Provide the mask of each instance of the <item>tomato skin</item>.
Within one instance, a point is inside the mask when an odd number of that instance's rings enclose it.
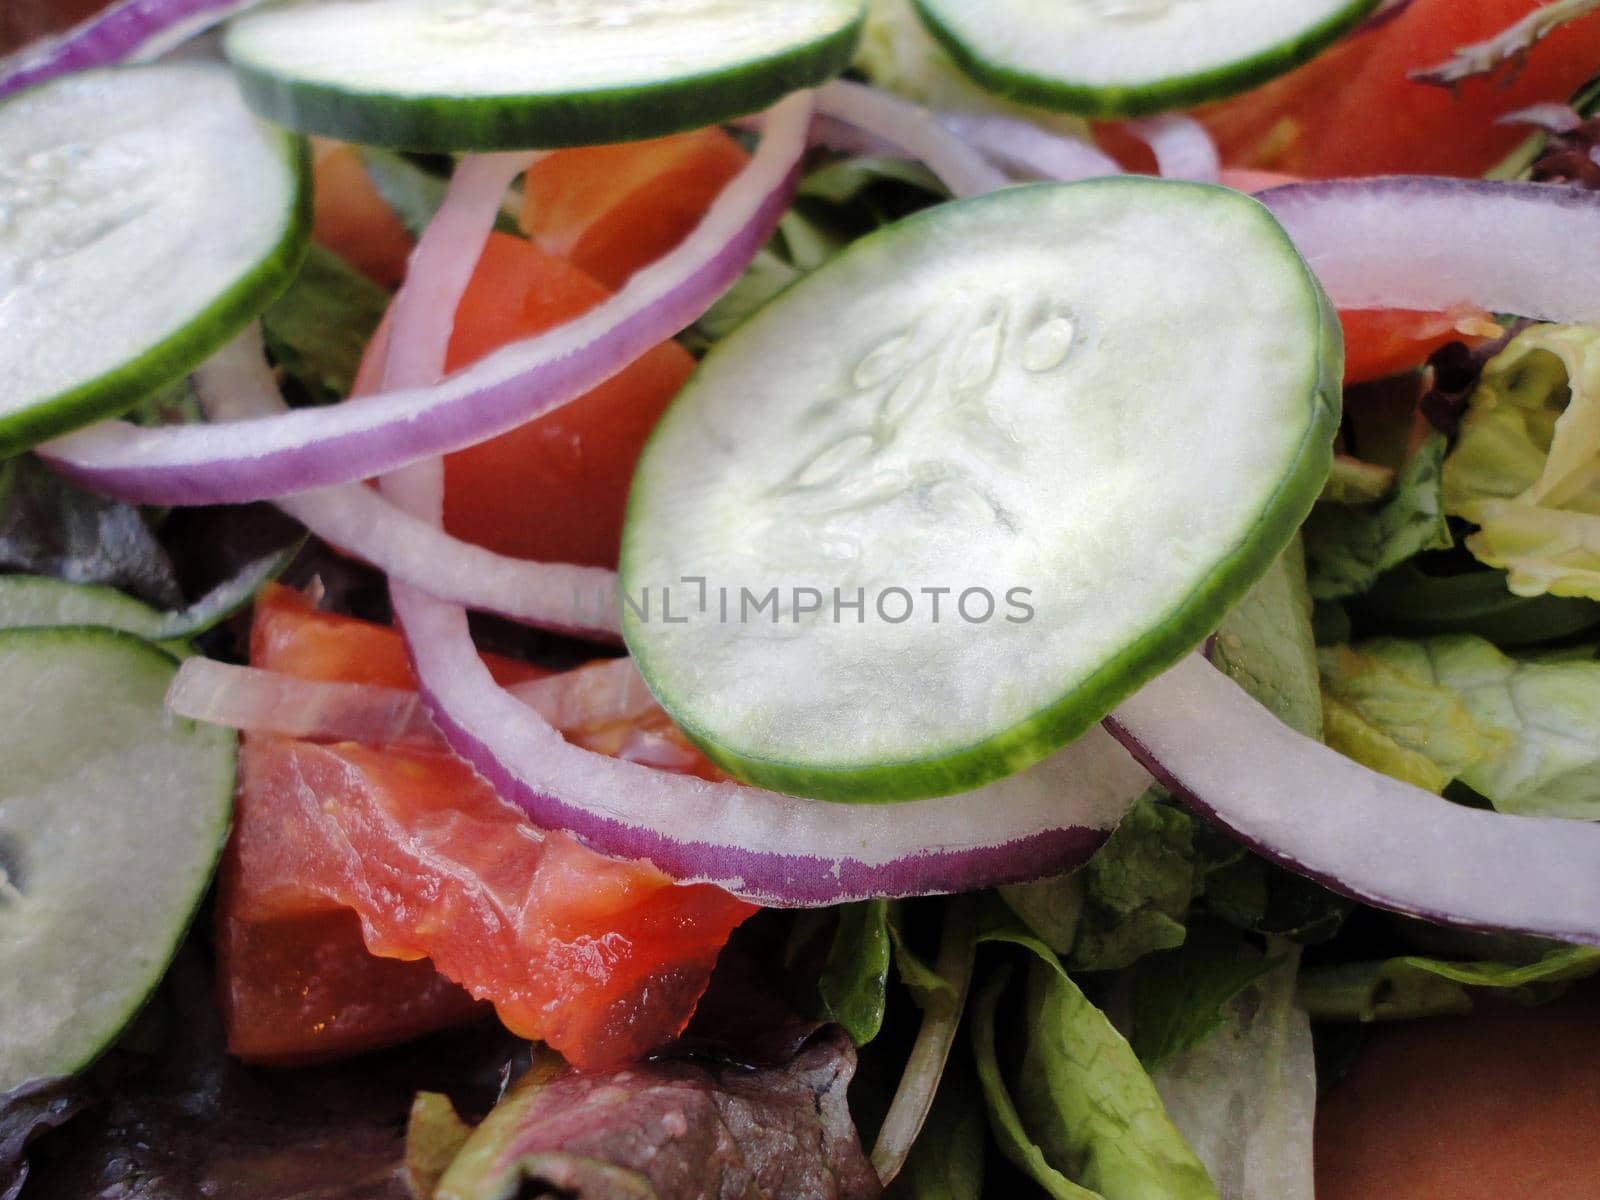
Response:
[[[737,142],[720,128],[712,127],[645,141],[560,150],[545,156],[525,174],[520,226],[542,250],[561,257],[613,291],[621,288],[630,275],[676,246],[698,222],[708,205],[749,159]]]
[[[1299,69],[1254,91],[1196,110],[1218,140],[1226,162],[1320,178],[1398,173],[1477,177],[1507,155],[1527,136],[1527,129],[1494,124],[1497,117],[1540,101],[1565,102],[1600,64],[1600,18],[1589,16],[1557,30],[1533,48],[1519,73],[1465,80],[1453,91],[1408,79],[1407,72],[1442,64],[1459,47],[1491,37],[1536,8],[1544,0],[1414,0],[1407,9],[1368,32],[1351,37]]]
[[[403,961],[378,957],[367,951],[356,914],[349,909],[328,909],[268,920],[248,920],[236,914],[237,855],[230,852],[219,877],[216,943],[218,991],[230,1053],[246,1061],[277,1066],[293,1066],[345,1057],[409,1040],[481,1017],[490,1010],[423,960]],[[248,824],[253,817],[241,812],[239,819]]]
[[[635,463],[656,421],[693,370],[695,360],[675,342],[664,341],[621,372],[561,409],[493,439],[446,457],[445,526],[450,532],[504,554],[536,560],[614,567],[618,555],[627,496]],[[588,310],[608,296],[606,289],[569,264],[511,235],[493,234],[459,306],[447,367],[455,371],[510,341],[547,330]]]
[[[686,1024],[729,932],[755,909],[712,886],[678,886],[647,863],[605,859],[565,835],[540,831],[464,762],[450,753],[248,735],[241,740],[238,807],[217,909],[221,985],[231,1051],[259,1061],[301,1061],[379,1046],[480,1012],[434,970],[460,982],[522,1036],[545,1041],[583,1070],[619,1066],[658,1049]],[[411,686],[402,640],[396,631],[316,610],[299,594],[274,585],[258,601],[251,648],[254,665],[315,679]],[[502,680],[543,674],[530,667],[490,662]],[[610,724],[573,739],[611,743],[619,734]],[[681,769],[711,772],[697,756]],[[286,977],[280,964],[307,963]]]
[[[1593,1200],[1600,1192],[1600,994],[1590,986],[1540,1009],[1487,1008],[1472,1017],[1436,1019],[1376,1028],[1349,1076],[1335,1085],[1319,1103],[1316,1130],[1316,1194],[1319,1200],[1500,1200],[1511,1197],[1538,1197],[1542,1200]]]
[[[1472,309],[1444,313],[1398,309],[1376,310],[1341,310],[1339,314],[1346,346],[1345,381],[1346,386],[1383,379],[1421,365],[1439,348],[1457,340],[1473,346],[1500,332],[1488,313]]]
[[[403,279],[413,242],[412,236],[372,183],[354,146],[317,138],[314,143],[313,191],[313,239],[377,282],[392,289]]]
[[[657,345],[612,378],[560,408],[497,437],[446,456],[445,528],[456,536],[514,558],[615,567],[633,468],[655,423],[695,367],[693,357],[671,340]],[[447,370],[458,370],[509,342],[541,333],[592,308],[611,293],[578,269],[517,237],[496,232],[491,237],[459,305],[447,359]],[[368,348],[354,386],[357,395],[378,389],[388,340],[387,318]]]

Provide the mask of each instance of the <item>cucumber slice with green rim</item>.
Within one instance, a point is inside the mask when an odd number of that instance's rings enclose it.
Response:
[[[209,630],[250,603],[263,586],[282,573],[304,543],[298,542],[252,561],[184,610],[162,612],[111,587],[71,582],[47,576],[23,575],[0,575],[0,630],[36,626],[90,625],[116,629],[159,644],[163,649],[181,657],[194,651],[189,640]]]
[[[78,627],[0,631],[0,676],[9,684],[0,695],[0,1014],[0,1095],[32,1078],[70,1073],[82,1069],[119,1035],[160,981],[207,887],[228,831],[234,775],[234,737],[230,732],[170,717],[163,703],[176,661],[146,642],[109,629]]]
[[[20,93],[0,105],[0,289],[4,304],[0,335],[0,456],[122,411],[191,371],[269,304],[294,276],[308,242],[310,203],[305,147],[298,139],[260,123],[245,107],[227,70],[215,64],[185,63],[80,72]]]
[[[841,800],[907,799],[968,790],[1029,765],[1083,732],[1122,699],[1195,646],[1286,546],[1327,478],[1339,407],[1343,352],[1337,320],[1319,285],[1267,209],[1242,194],[1210,186],[1131,177],[1015,188],[934,208],[862,239],[780,295],[711,351],[657,427],[635,472],[620,566],[624,636],[653,692],[677,723],[730,773],[789,793]]]
[[[912,0],[925,26],[966,73],[987,89],[1015,100],[1087,116],[1114,117],[1142,115],[1232,95],[1269,80],[1306,61],[1355,26],[1379,5],[1375,0]]]
[[[35,627],[94,626],[117,630],[160,644],[162,649],[180,657],[190,650],[182,634],[172,636],[165,632],[169,618],[156,609],[113,588],[99,585],[78,584],[43,576],[16,575],[0,577],[0,630]]]
[[[649,138],[707,125],[765,108],[792,91],[819,84],[842,70],[853,54],[864,16],[859,0],[456,0],[288,0],[245,14],[229,25],[224,46],[251,104],[262,114],[296,128],[356,142],[423,151],[469,151],[564,147]]]

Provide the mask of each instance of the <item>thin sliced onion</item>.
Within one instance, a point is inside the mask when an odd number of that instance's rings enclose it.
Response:
[[[397,618],[406,635],[425,700],[451,746],[540,827],[566,830],[606,855],[647,859],[682,882],[711,882],[754,902],[774,906],[828,905],[866,898],[962,891],[1065,872],[1091,856],[1149,778],[1099,729],[1034,768],[976,792],[901,805],[841,805],[655,771],[636,763],[617,761],[565,743],[547,722],[494,683],[475,653],[463,611],[398,582],[390,588]]]
[[[1463,304],[1543,320],[1576,323],[1600,321],[1600,194],[1555,185],[1412,177],[1296,183],[1263,191],[1256,196],[1275,213],[1339,309],[1398,308],[1444,311]]]
[[[446,742],[415,691],[372,684],[310,680],[270,670],[226,664],[201,657],[185,659],[169,688],[165,704],[176,715],[236,730],[318,741],[349,741],[445,749]],[[508,686],[506,692],[562,732],[575,732],[619,722],[634,722],[657,707],[630,659],[619,658]]]
[[[167,691],[166,706],[178,716],[241,731],[320,741],[347,741],[426,748],[442,748],[443,739],[416,692],[371,684],[309,680],[263,669],[227,664],[199,656],[184,660]]]
[[[1155,156],[1159,172],[1163,177],[1209,183],[1217,182],[1221,166],[1217,147],[1208,131],[1197,121],[1189,117],[1169,114],[1127,122],[1125,129],[1150,147]]]
[[[956,197],[980,194],[1005,186],[1008,181],[986,158],[944,127],[932,111],[876,89],[849,81],[835,80],[817,90],[817,113],[823,117],[837,119],[897,147],[925,165]]]
[[[117,0],[60,36],[42,39],[0,59],[0,97],[66,73],[123,62],[147,61],[167,52],[260,0]]]
[[[570,322],[501,349],[444,381],[221,426],[139,427],[107,421],[39,448],[58,470],[92,490],[138,502],[168,504],[232,503],[283,496],[365,478],[491,438],[582,395],[694,320],[737,279],[771,233],[789,201],[813,106],[810,93],[796,93],[773,108],[759,149],[682,244],[629,280],[619,293]]]
[[[1046,180],[1069,181],[1124,173],[1119,164],[1091,143],[1055,134],[1023,119],[989,114],[943,113],[937,119],[946,129],[1010,170]]]
[[[1600,946],[1600,826],[1569,820],[1515,816],[1468,808],[1369,770],[1327,747],[1290,729],[1204,660],[1192,655],[1121,705],[1106,722],[1112,733],[1166,785],[1267,857],[1348,897],[1443,924],[1514,931]]]
[[[620,636],[616,573],[602,568],[524,561],[461,540],[393,505],[377,492],[361,484],[342,484],[280,499],[274,503],[321,539],[395,577],[430,588],[437,596],[476,611],[490,612],[535,627],[615,642]],[[265,359],[258,328],[252,326],[196,371],[194,383],[202,408],[212,421],[223,422],[287,411]]]
[[[1568,133],[1582,123],[1584,119],[1570,104],[1548,102],[1535,104],[1503,114],[1495,119],[1495,123],[1502,125],[1529,125],[1557,134]]]
[[[406,277],[392,305],[383,383],[385,390],[402,387],[400,380],[410,378],[432,381],[442,377],[457,308],[483,253],[494,219],[512,182],[545,155],[541,151],[465,155],[453,171],[444,199],[410,255]]]

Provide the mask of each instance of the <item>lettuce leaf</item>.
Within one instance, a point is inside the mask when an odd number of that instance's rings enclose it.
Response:
[[[325,248],[312,244],[301,270],[289,287],[261,316],[262,333],[276,363],[304,390],[305,398],[315,403],[331,403],[349,395],[367,344],[382,318],[389,302],[389,293]]]
[[[1507,570],[1510,590],[1522,596],[1549,594],[1600,599],[1600,329],[1539,324],[1520,333],[1486,368],[1472,395],[1456,446],[1445,461],[1443,474],[1445,511],[1480,526],[1465,544],[1481,562]]]
[[[1358,712],[1369,734],[1367,743],[1329,741],[1372,767],[1417,782],[1431,770],[1433,779],[1458,779],[1506,813],[1600,820],[1600,742],[1594,732],[1600,719],[1600,663],[1591,659],[1525,660],[1509,657],[1484,639],[1458,634],[1415,641],[1385,639],[1324,651],[1324,680],[1331,693]]]
[[[1154,1082],[1174,1123],[1203,1162],[1222,1195],[1230,1200],[1313,1200],[1313,1128],[1318,1085],[1308,1015],[1294,1002],[1298,955],[1273,946],[1267,960],[1277,966],[1231,1000],[1224,1009],[1222,1030],[1154,1071]]]
[[[1167,1200],[1218,1200],[1204,1168],[1168,1118],[1155,1088],[1131,1047],[1106,1016],[1083,993],[1048,947],[1001,915],[978,939],[983,943],[1016,947],[1029,952],[1014,1072],[1006,1072],[996,1031],[1014,962],[1004,961],[977,994],[970,1033],[993,1132],[1004,1154],[1051,1195],[1066,1200],[1140,1200],[1157,1195]]]
[[[1018,1110],[1049,1158],[1108,1200],[1129,1200],[1156,1195],[1178,1200],[1217,1196],[1205,1170],[1172,1124],[1158,1094],[1129,1045],[1065,972],[1049,962],[1038,958],[1029,965],[1024,1002],[1025,1041],[1016,1082]]]
[[[1379,771],[1438,794],[1479,758],[1511,744],[1507,732],[1482,725],[1454,691],[1435,682],[1427,670],[1418,671],[1413,664],[1399,665],[1409,644],[1390,640],[1365,643],[1360,649],[1347,646],[1325,647],[1318,656],[1324,690],[1327,744],[1349,757]]]
[[[1203,888],[1204,872],[1196,858],[1190,814],[1146,794],[1130,810],[1102,850],[1082,868],[1083,906],[1068,962],[1077,970],[1111,970],[1127,967],[1146,954],[1182,945],[1185,935],[1185,921],[1193,898]]]
[[[1340,599],[1367,592],[1382,575],[1423,551],[1448,548],[1454,543],[1446,519],[1441,480],[1447,441],[1435,432],[1423,441],[1397,472],[1391,494],[1379,504],[1351,505],[1323,502],[1317,505],[1303,527],[1311,596],[1322,601]]]
[[[888,924],[888,903],[882,899],[847,905],[838,910],[838,926],[818,983],[821,1016],[842,1026],[858,1047],[873,1041],[883,1026],[887,1000],[888,975],[891,959],[891,940]]]
[[[1505,999],[1531,1004],[1554,998],[1570,982],[1600,973],[1600,948],[1568,947],[1551,951],[1533,963],[1453,962],[1419,956],[1316,967],[1302,973],[1299,989],[1300,1004],[1317,1020],[1372,1021],[1464,1014],[1473,1010],[1475,990],[1492,990]]]
[[[1174,1058],[1195,1048],[1227,1024],[1230,1006],[1240,994],[1279,965],[1284,958],[1266,956],[1248,942],[1240,932],[1211,918],[1193,921],[1184,944],[1176,949],[1143,957],[1133,970],[1131,988],[1131,1043],[1146,1069],[1154,1072]]]
[[[1313,737],[1321,737],[1323,718],[1305,556],[1298,537],[1219,625],[1212,655],[1213,662],[1292,728]]]

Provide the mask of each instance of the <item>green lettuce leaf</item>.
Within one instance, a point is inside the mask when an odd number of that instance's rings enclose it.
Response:
[[[1279,965],[1225,1004],[1221,1029],[1151,1073],[1171,1119],[1204,1164],[1222,1195],[1236,1200],[1314,1200],[1313,1131],[1317,1092],[1317,1076],[1310,1022],[1295,1000],[1298,955],[1291,949],[1269,944],[1269,961]]]
[[[1024,1007],[1026,1035],[1015,1086],[1018,1110],[1048,1157],[1106,1200],[1126,1200],[1158,1195],[1176,1200],[1217,1196],[1206,1172],[1172,1124],[1158,1093],[1127,1042],[1062,969],[1046,960],[1034,960],[1029,966]]]
[[[1018,927],[1002,907],[992,911],[980,943],[1015,946],[1029,953],[1015,1069],[1007,1078],[996,1036],[999,1007],[1010,981],[1013,962],[1003,962],[976,995],[971,1031],[976,1061],[993,1131],[1003,1153],[1054,1197],[1069,1199],[1138,1200],[1158,1196],[1168,1200],[1216,1200],[1217,1194],[1204,1169],[1168,1117],[1154,1086],[1128,1042],[1077,986],[1050,948]]]
[[[1506,813],[1600,820],[1600,742],[1594,732],[1600,720],[1600,663],[1592,659],[1526,660],[1509,657],[1484,639],[1460,634],[1414,641],[1384,639],[1324,652],[1324,661],[1338,664],[1323,675],[1333,693],[1350,697],[1374,732],[1374,742],[1385,736],[1404,753],[1403,766],[1423,773],[1416,760],[1431,764],[1435,778],[1458,779]],[[1360,760],[1393,774],[1403,758],[1369,754]]]
[[[1185,922],[1193,897],[1202,889],[1204,876],[1194,849],[1192,821],[1188,814],[1147,794],[1136,802],[1103,848],[1081,871],[1084,900],[1068,962],[1076,970],[1111,970],[1127,967],[1146,954],[1182,945],[1185,935]]]
[[[1361,594],[1373,587],[1380,575],[1426,550],[1449,548],[1453,543],[1446,518],[1441,479],[1447,441],[1437,432],[1426,438],[1397,472],[1391,494],[1381,503],[1355,506],[1333,503],[1319,503],[1303,526],[1311,595],[1318,600],[1334,600]]]
[[[1465,544],[1481,562],[1507,570],[1511,590],[1526,597],[1545,593],[1600,599],[1600,329],[1542,324],[1520,333],[1486,368],[1472,395],[1456,446],[1443,465],[1445,511],[1480,526]]]
[[[1322,648],[1318,656],[1325,696],[1325,737],[1330,746],[1371,768],[1437,793],[1483,756],[1510,744],[1507,733],[1481,724],[1454,691],[1437,683],[1426,669],[1418,671],[1413,663],[1402,664],[1405,646],[1422,645],[1391,640],[1365,643],[1359,648],[1340,646]]]
[[[1213,919],[1192,921],[1184,944],[1176,949],[1146,956],[1133,969],[1131,989],[1131,1043],[1141,1062],[1151,1073],[1201,1043],[1228,1023],[1230,1004],[1256,981],[1271,973],[1285,959],[1265,956],[1237,930]]]
[[[1312,601],[1308,588],[1305,559],[1298,537],[1219,625],[1212,661],[1292,728],[1313,737],[1321,737],[1323,719],[1314,636],[1311,621]]]
[[[842,1025],[858,1047],[873,1041],[882,1028],[886,1008],[888,976],[892,952],[887,901],[875,900],[840,907],[837,930],[817,985],[823,1017]]]
[[[295,281],[261,317],[263,335],[276,363],[305,390],[309,401],[325,404],[348,396],[367,344],[383,316],[390,298],[387,292],[326,249],[313,244]]]
[[[1570,982],[1600,973],[1600,948],[1569,947],[1555,950],[1532,963],[1452,962],[1418,956],[1311,968],[1302,972],[1298,1000],[1314,1019],[1364,1022],[1463,1014],[1472,1010],[1476,990],[1492,990],[1505,999],[1531,1004],[1554,998]]]
[[[999,1004],[1012,980],[1012,966],[1005,963],[976,995],[970,1033],[977,1073],[994,1139],[1005,1156],[1055,1200],[1100,1200],[1095,1193],[1078,1185],[1050,1163],[1043,1150],[1030,1135],[1008,1087],[999,1058],[996,1033]]]

